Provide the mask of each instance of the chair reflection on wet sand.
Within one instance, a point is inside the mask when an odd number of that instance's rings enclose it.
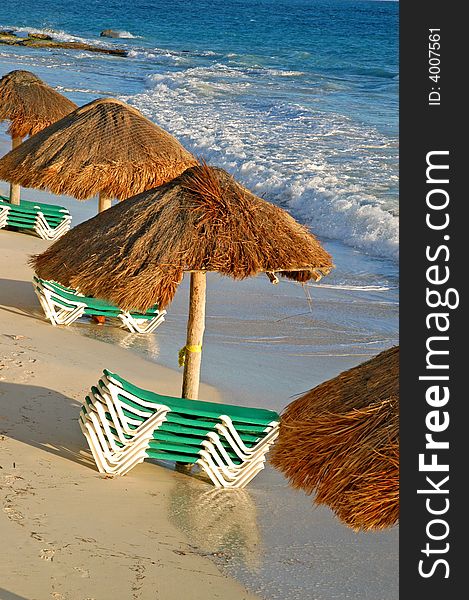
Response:
[[[178,480],[171,490],[169,498],[169,514],[172,523],[188,537],[197,552],[231,562],[236,561],[254,572],[259,569],[262,550],[262,540],[257,520],[257,511],[253,498],[246,490],[238,489],[226,490],[214,488],[205,490],[192,479]]]

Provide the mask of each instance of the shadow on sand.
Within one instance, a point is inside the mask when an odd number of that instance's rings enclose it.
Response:
[[[12,308],[19,307],[28,307],[35,306],[40,307],[31,281],[5,279],[0,277],[0,287],[2,290],[1,304]]]
[[[0,600],[28,600],[30,599],[23,597],[25,596],[20,596],[12,592],[0,587]]]
[[[190,539],[197,554],[210,557],[220,565],[238,563],[255,573],[259,568],[260,552],[262,541],[257,522],[256,506],[250,494],[244,490],[230,490],[214,488],[205,475],[195,469],[187,473],[187,477],[176,477],[168,498],[170,521]],[[78,417],[81,404],[57,391],[29,384],[9,383],[0,383],[0,440],[2,435],[97,471],[96,466],[78,424]],[[0,600],[13,600],[21,597],[0,588]],[[150,460],[160,467],[175,471],[174,463]]]
[[[0,278],[0,288],[2,292],[0,303],[0,310],[32,318],[38,320],[44,320],[41,316],[42,312],[39,302],[35,294],[33,286],[31,282],[19,280],[4,279]]]
[[[94,463],[78,424],[78,417],[81,404],[57,391],[28,384],[2,383],[0,385],[0,434],[45,451],[95,469]]]

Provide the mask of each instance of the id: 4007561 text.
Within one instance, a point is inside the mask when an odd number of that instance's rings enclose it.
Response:
[[[428,102],[429,106],[439,106],[441,102],[441,88],[439,84],[440,76],[440,54],[441,42],[440,29],[429,29],[428,40],[428,76],[433,85],[428,95]]]

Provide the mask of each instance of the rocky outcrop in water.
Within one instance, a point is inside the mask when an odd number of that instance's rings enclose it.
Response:
[[[119,56],[127,56],[127,51],[119,48],[107,48],[86,43],[55,40],[46,34],[36,33],[28,34],[28,37],[21,37],[8,30],[0,30],[0,44],[6,45],[39,48],[59,48],[81,50]]]
[[[29,38],[34,39],[47,40],[52,41],[53,39],[50,35],[42,33],[36,32],[32,32],[28,34],[28,36]]]
[[[101,37],[118,38],[120,37],[120,33],[117,31],[111,29],[107,29],[102,31],[101,31],[100,35]]]

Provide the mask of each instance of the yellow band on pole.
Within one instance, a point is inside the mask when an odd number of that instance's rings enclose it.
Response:
[[[179,350],[178,357],[178,363],[180,367],[184,366],[185,362],[186,353],[189,352],[197,353],[201,353],[202,349],[202,345],[185,345],[184,347]]]

